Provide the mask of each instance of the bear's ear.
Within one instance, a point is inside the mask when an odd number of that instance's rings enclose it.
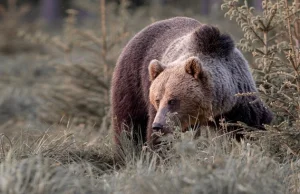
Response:
[[[159,61],[155,59],[151,61],[148,68],[149,72],[149,75],[150,81],[153,81],[165,68],[163,64]]]
[[[199,58],[195,57],[190,57],[186,62],[185,66],[185,70],[188,74],[192,75],[195,79],[199,79],[202,73],[202,66],[200,61]]]
[[[202,25],[202,26],[195,30],[192,37],[196,47],[196,49],[205,55],[209,55],[215,57],[225,57],[229,55],[233,50],[235,46],[233,39],[227,34],[222,34],[217,27],[212,26],[208,25]]]

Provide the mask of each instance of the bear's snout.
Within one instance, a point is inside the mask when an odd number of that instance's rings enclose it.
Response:
[[[153,123],[152,125],[152,129],[155,131],[159,131],[163,129],[164,127],[162,124],[158,123]]]
[[[169,112],[168,108],[164,107],[158,110],[156,115],[152,124],[152,130],[155,132],[159,132],[159,131],[163,133],[166,133],[168,131],[166,127],[166,117],[168,112]]]

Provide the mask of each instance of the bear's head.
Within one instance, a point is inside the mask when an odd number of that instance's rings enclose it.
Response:
[[[202,25],[191,34],[189,44],[191,51],[196,55],[184,60],[180,60],[179,64],[163,64],[157,60],[152,60],[149,65],[149,75],[151,83],[149,96],[151,103],[157,111],[152,127],[153,131],[161,131],[164,133],[171,133],[172,129],[169,128],[167,123],[168,113],[174,113],[177,118],[180,122],[181,128],[184,132],[190,125],[201,124],[207,124],[208,118],[212,116],[212,105],[214,90],[214,85],[210,73],[201,62],[199,57],[204,56],[207,58],[217,59],[227,57],[232,53],[235,47],[234,42],[229,35],[220,33],[219,29],[215,27],[207,25]]]
[[[169,113],[174,113],[177,118],[180,122],[179,122],[183,131],[187,130],[189,126],[199,123],[206,122],[209,116],[211,116],[212,92],[212,82],[209,74],[201,64],[199,58],[195,57],[190,57],[181,64],[167,67],[158,60],[151,60],[149,67],[149,73],[151,84],[149,96],[151,103],[157,111],[152,127],[153,131],[160,131],[164,133],[172,133],[172,130],[168,124],[167,121]]]

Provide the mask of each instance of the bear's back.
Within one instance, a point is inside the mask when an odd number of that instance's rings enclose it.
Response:
[[[184,17],[177,17],[173,18],[156,22],[148,26],[134,36],[125,47],[122,52],[119,58],[117,65],[121,62],[123,66],[124,60],[132,63],[136,63],[140,65],[145,63],[149,63],[153,59],[160,59],[162,54],[165,51],[172,41],[191,32],[201,25],[198,21],[190,18]]]

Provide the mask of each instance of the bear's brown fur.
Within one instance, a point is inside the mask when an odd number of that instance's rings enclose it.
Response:
[[[124,49],[119,58],[113,75],[112,84],[112,113],[116,142],[120,133],[124,130],[133,132],[136,140],[140,134],[143,142],[152,140],[153,129],[165,133],[172,133],[172,129],[168,127],[166,121],[168,113],[175,113],[181,123],[182,129],[186,130],[189,126],[197,124],[206,125],[209,117],[215,118],[217,122],[220,117],[224,117],[229,122],[241,121],[253,127],[263,128],[263,124],[269,124],[272,119],[272,114],[256,96],[235,97],[236,93],[257,92],[256,88],[247,63],[239,50],[235,48],[234,43],[229,35],[223,34],[215,27],[204,25],[193,19],[182,17],[177,17],[171,19],[160,21],[148,26],[131,39]]]

